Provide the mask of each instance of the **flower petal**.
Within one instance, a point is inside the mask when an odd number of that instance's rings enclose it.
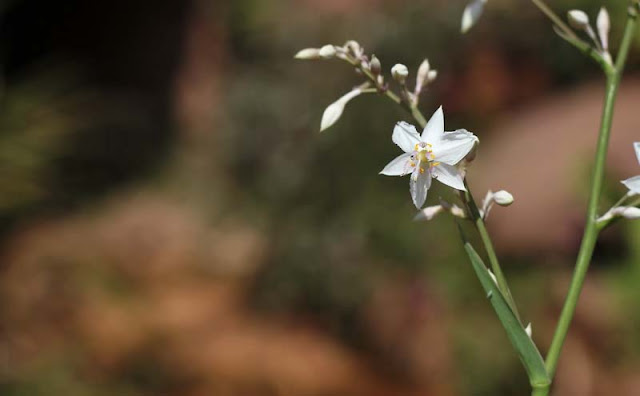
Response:
[[[449,186],[459,190],[465,191],[466,189],[464,185],[463,178],[461,174],[457,170],[454,166],[442,163],[432,168],[433,177],[442,183]]]
[[[452,132],[445,132],[439,142],[433,145],[433,153],[435,156],[435,161],[445,163],[450,165],[454,165],[461,161],[473,148],[475,144],[479,142],[479,139],[472,133],[464,129],[460,129]]]
[[[632,194],[640,194],[640,175],[622,181],[623,184],[629,189]]]
[[[422,141],[435,145],[441,138],[444,133],[444,114],[441,105],[434,113],[428,122],[423,131],[421,137]]]
[[[413,202],[417,209],[420,209],[424,204],[426,200],[428,190],[431,185],[431,176],[429,171],[422,173],[417,171],[411,176],[410,183],[410,191],[413,201]]]
[[[393,131],[392,138],[393,142],[399,146],[405,153],[409,153],[414,151],[415,147],[420,141],[420,137],[414,125],[401,121],[396,124]]]
[[[403,176],[411,172],[410,161],[411,157],[411,153],[403,153],[387,164],[383,170],[379,173],[388,176]]]
[[[636,155],[639,163],[640,163],[640,142],[635,142],[633,143]]]

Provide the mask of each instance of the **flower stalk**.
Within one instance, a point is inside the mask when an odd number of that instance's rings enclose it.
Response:
[[[595,158],[590,197],[587,212],[586,225],[574,272],[569,289],[545,362],[548,373],[552,379],[556,371],[559,357],[571,323],[590,262],[598,235],[602,227],[597,224],[597,212],[603,185],[605,166],[616,97],[620,81],[630,46],[636,30],[638,15],[637,3],[630,7],[623,37],[616,61],[614,66],[603,67],[606,77],[606,94]],[[548,390],[538,395],[548,395]]]

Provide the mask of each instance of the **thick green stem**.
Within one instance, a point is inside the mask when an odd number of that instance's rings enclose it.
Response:
[[[539,385],[541,386],[536,386],[532,387],[532,391],[531,395],[534,396],[547,396],[550,388],[550,385]]]
[[[637,12],[634,8],[630,8],[624,35],[615,65],[615,67],[605,68],[607,78],[605,102],[603,110],[593,173],[591,192],[587,212],[586,225],[573,276],[569,289],[552,341],[546,360],[546,365],[549,376],[553,379],[557,366],[558,360],[572,320],[600,229],[597,222],[597,211],[604,178],[604,171],[611,128],[613,117],[613,113],[616,96],[625,62],[635,30],[637,17]],[[548,393],[540,393],[541,396]]]

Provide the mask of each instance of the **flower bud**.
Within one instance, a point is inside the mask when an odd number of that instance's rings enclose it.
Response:
[[[627,219],[640,219],[640,208],[634,207],[628,207],[622,206],[614,209],[613,210],[614,215],[620,216]]]
[[[586,13],[580,10],[575,9],[568,11],[568,20],[570,25],[574,28],[580,30],[587,30],[589,26],[589,19]]]
[[[324,59],[329,59],[333,58],[336,54],[335,46],[331,45],[326,45],[319,49],[319,56]]]
[[[602,7],[599,12],[596,23],[597,25],[598,33],[603,50],[608,51],[608,40],[610,28],[610,20],[609,15],[606,8]]]
[[[525,331],[525,332],[529,337],[530,339],[532,336],[532,324],[530,323],[526,326]]]
[[[325,130],[334,124],[341,116],[347,103],[352,99],[362,93],[361,89],[356,88],[341,97],[333,103],[326,108],[323,114],[321,122],[321,126],[320,130],[321,132]]]
[[[507,206],[511,205],[514,201],[513,195],[504,190],[500,190],[500,191],[493,193],[493,199],[495,203],[501,206]]]
[[[408,69],[405,65],[401,64],[397,64],[392,67],[391,72],[393,78],[398,82],[403,85],[405,84],[407,76],[408,76]]]
[[[419,221],[423,220],[427,221],[431,220],[441,213],[444,209],[442,205],[437,205],[433,206],[430,206],[423,209],[419,211],[417,215],[414,217],[414,221]]]
[[[345,43],[344,48],[357,58],[359,58],[363,53],[363,49],[357,41],[353,40],[349,40]]]
[[[377,76],[378,75],[381,73],[381,64],[378,58],[374,55],[373,54],[370,63],[370,69],[373,74]]]
[[[476,24],[483,12],[484,5],[487,0],[473,0],[464,8],[461,24],[461,32],[466,33],[472,26]]]
[[[313,60],[320,59],[320,50],[316,48],[307,48],[297,52],[295,56],[294,57],[295,59],[308,60]]]
[[[428,74],[430,70],[430,66],[429,62],[426,58],[420,65],[416,77],[416,81],[415,92],[417,96],[421,93],[422,89],[428,81]]]
[[[427,80],[429,83],[433,81],[437,78],[438,73],[437,70],[430,70],[427,74]]]

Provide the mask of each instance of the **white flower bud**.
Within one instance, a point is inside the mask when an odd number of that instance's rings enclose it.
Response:
[[[507,206],[511,205],[514,201],[513,195],[504,190],[500,190],[500,191],[493,193],[493,199],[495,203],[501,206]]]
[[[352,99],[363,92],[359,89],[354,89],[341,97],[333,103],[326,108],[323,114],[321,122],[321,132],[325,130],[331,126],[339,119],[343,112],[345,105]]]
[[[463,13],[461,25],[461,32],[466,33],[478,20],[482,14],[484,6],[487,0],[474,0],[468,4],[464,10]]]
[[[401,64],[397,64],[392,67],[391,72],[393,78],[398,82],[403,85],[404,85],[409,72],[408,73],[408,69],[405,65]]]
[[[438,73],[437,70],[430,70],[427,74],[427,80],[429,83],[433,81],[437,78]]]
[[[422,88],[428,83],[428,74],[430,70],[430,66],[429,62],[426,58],[420,65],[416,77],[416,83],[414,93],[417,97],[422,92]]]
[[[575,9],[568,11],[568,20],[570,25],[574,28],[580,30],[587,30],[589,27],[589,19],[586,13],[580,10]]]
[[[497,286],[498,284],[496,276],[495,276],[491,270],[487,270],[489,275],[493,281],[496,285]]]
[[[344,48],[350,52],[351,52],[351,54],[357,58],[359,58],[363,53],[363,49],[359,43],[354,40],[350,40],[345,43]]]
[[[332,45],[326,45],[319,49],[319,56],[324,59],[328,59],[332,58],[336,55],[336,51],[334,46]]]
[[[525,332],[531,339],[532,335],[532,324],[530,323],[526,326],[525,331]]]
[[[370,63],[370,68],[371,72],[375,75],[379,75],[381,72],[381,64],[378,58],[374,55],[373,54]]]
[[[444,209],[442,205],[437,205],[433,206],[430,206],[423,209],[419,211],[416,215],[413,220],[416,221],[423,221],[421,220],[427,221],[431,220],[441,213]]]
[[[301,50],[293,57],[296,59],[308,60],[312,60],[319,59],[320,57],[320,50],[316,48],[308,48]]]
[[[608,51],[608,40],[610,28],[610,20],[609,15],[606,8],[602,7],[599,12],[596,23],[597,25],[598,33],[602,47],[606,51]]]
[[[640,208],[634,207],[628,207],[622,206],[616,208],[612,210],[613,214],[628,219],[640,219]]]

